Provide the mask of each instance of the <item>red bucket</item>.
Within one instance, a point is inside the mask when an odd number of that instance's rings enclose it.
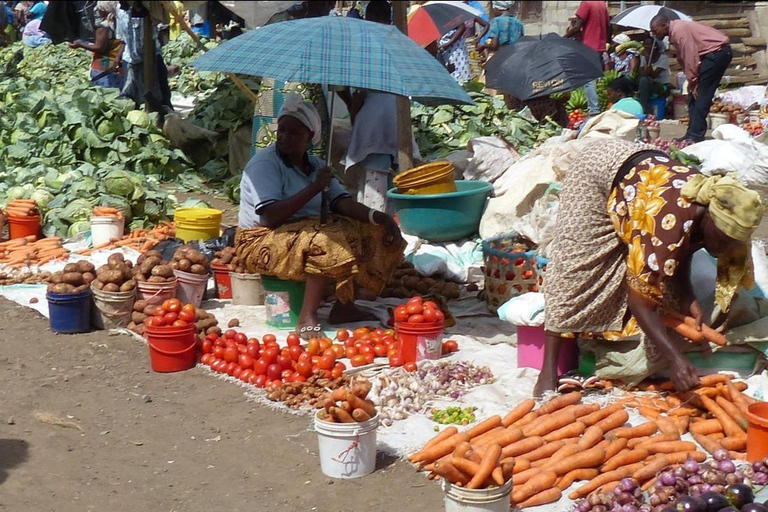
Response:
[[[214,279],[217,293],[217,298],[222,299],[232,299],[231,272],[226,265],[211,265],[211,269],[213,270]]]
[[[396,323],[396,332],[401,348],[401,354],[405,362],[415,362],[427,359],[433,360],[440,358],[442,351],[442,344],[444,324],[420,324]]]
[[[163,354],[178,354],[180,359],[186,361],[186,351],[191,349],[191,356],[194,365],[195,348],[196,342],[194,323],[189,325],[181,327],[163,326],[165,327],[145,327],[145,334],[150,346],[150,357],[152,365],[152,369],[156,371],[178,371],[187,369],[192,366],[188,366],[175,370],[168,370],[158,369],[155,359],[156,353]],[[168,360],[161,356],[159,360]]]
[[[195,366],[195,343],[191,344],[188,348],[178,351],[167,351],[157,348],[150,340],[149,344],[150,362],[153,371],[164,373],[184,371]]]
[[[9,229],[9,238],[11,239],[22,238],[28,236],[39,236],[40,230],[40,215],[25,217],[16,217],[8,216],[7,218]]]

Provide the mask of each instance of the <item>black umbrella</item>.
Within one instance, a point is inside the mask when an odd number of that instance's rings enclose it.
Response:
[[[579,42],[561,37],[553,33],[549,33],[540,38],[525,36],[513,44],[502,47],[488,62],[485,68],[487,87],[512,95],[521,100],[525,100],[573,90],[603,75],[601,59],[595,51]]]

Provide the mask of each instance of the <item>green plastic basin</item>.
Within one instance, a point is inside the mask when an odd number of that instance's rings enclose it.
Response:
[[[487,199],[491,193],[493,187],[490,183],[482,181],[456,180],[457,191],[443,194],[419,195],[407,195],[398,193],[396,188],[390,189],[387,194],[397,214],[401,230],[405,233],[432,242],[443,242],[457,240],[468,237],[477,232]]]

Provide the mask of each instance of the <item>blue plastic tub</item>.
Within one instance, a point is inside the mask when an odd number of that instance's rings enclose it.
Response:
[[[493,187],[490,183],[482,181],[456,180],[457,191],[443,194],[421,195],[409,195],[397,193],[397,189],[390,189],[387,193],[397,214],[401,230],[405,233],[432,242],[441,242],[457,240],[468,237],[477,232],[487,199],[490,195]]]
[[[650,98],[651,109],[657,120],[661,120],[665,119],[666,108],[667,98],[663,97]]]
[[[89,332],[91,323],[91,308],[92,300],[90,288],[77,294],[67,294],[63,295],[47,293],[46,297],[48,301],[50,324],[51,330],[58,333],[68,334]]]

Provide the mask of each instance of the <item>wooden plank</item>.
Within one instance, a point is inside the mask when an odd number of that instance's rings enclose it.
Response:
[[[730,66],[733,67],[738,66],[753,67],[757,65],[757,61],[754,57],[746,56],[736,57],[732,59]]]
[[[746,29],[742,28],[731,28],[729,29],[722,29],[721,32],[728,36],[732,38],[751,38],[752,34],[751,29],[747,28]]]
[[[751,55],[764,49],[756,46],[748,46],[744,44],[740,43],[735,43],[730,45],[734,54],[745,55]]]
[[[735,19],[727,20],[729,19],[723,19],[707,20],[700,22],[703,24],[719,30],[726,29],[750,28],[749,21],[746,17],[743,17]]]
[[[746,12],[728,12],[726,13],[713,14],[703,15],[698,15],[694,16],[694,20],[700,22],[715,20],[732,19],[737,19],[741,17],[746,16]]]
[[[741,42],[746,46],[750,46],[765,47],[766,45],[766,39],[762,37],[744,37]]]

